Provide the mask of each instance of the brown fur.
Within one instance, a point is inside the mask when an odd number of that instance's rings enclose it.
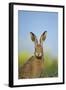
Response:
[[[43,53],[43,47],[41,43],[40,44],[38,44],[38,40],[37,40],[35,35],[31,32],[31,38],[34,43],[35,41],[35,51],[34,56],[30,57],[28,61],[22,66],[19,72],[19,78],[39,78],[40,76],[44,66],[43,67],[44,63],[44,59],[43,56],[44,58]],[[42,34],[40,40],[41,38],[41,42],[42,42],[42,39],[46,38],[46,35],[43,35],[46,33],[44,33]]]
[[[40,77],[41,71],[42,73],[43,65],[43,60],[35,58],[33,55],[29,60],[25,63],[20,72],[20,78],[36,78]]]

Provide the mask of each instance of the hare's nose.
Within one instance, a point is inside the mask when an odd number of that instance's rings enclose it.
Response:
[[[37,53],[36,51],[36,56],[41,56],[42,54],[41,53]]]
[[[36,51],[36,56],[38,56],[38,53]]]
[[[40,54],[39,52],[39,56],[42,56],[41,52]]]

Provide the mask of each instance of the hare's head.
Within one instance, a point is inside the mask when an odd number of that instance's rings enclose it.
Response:
[[[39,40],[39,44],[36,36],[34,33],[30,32],[31,36],[31,40],[35,43],[35,56],[39,59],[41,59],[43,55],[43,42],[46,38],[47,32],[46,30],[41,36]]]

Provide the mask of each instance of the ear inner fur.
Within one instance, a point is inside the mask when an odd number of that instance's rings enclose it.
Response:
[[[40,38],[40,44],[43,45],[43,41],[45,40],[47,35],[47,31],[46,31],[44,32],[43,32]]]
[[[35,42],[35,46],[36,44],[37,46],[38,42],[36,35],[34,33],[30,32],[31,38],[32,41]]]

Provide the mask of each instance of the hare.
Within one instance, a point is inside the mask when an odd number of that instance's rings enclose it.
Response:
[[[30,32],[31,38],[31,39],[35,44],[35,49],[34,56],[30,57],[28,61],[27,59],[27,61],[20,70],[19,72],[19,76],[20,80],[22,78],[39,78],[42,72],[44,65],[44,58],[43,54],[44,56],[43,49],[43,42],[46,38],[47,31],[45,31],[41,36],[39,42],[41,43],[38,43],[38,41],[34,33]]]

